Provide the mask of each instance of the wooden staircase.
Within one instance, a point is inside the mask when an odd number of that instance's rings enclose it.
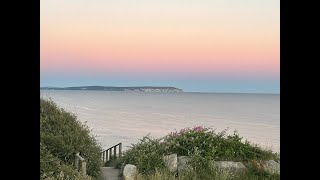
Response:
[[[102,155],[101,153],[103,163],[106,164],[106,162],[122,157],[122,143],[119,143],[111,147],[106,150],[102,151]],[[105,180],[122,180],[122,178],[120,176],[120,169],[116,169],[115,167],[101,167],[101,171]],[[118,152],[117,150],[118,148]]]

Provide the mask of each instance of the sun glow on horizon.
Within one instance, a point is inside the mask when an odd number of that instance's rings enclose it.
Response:
[[[193,0],[162,0],[157,1],[141,0],[135,1],[131,0],[107,1],[98,0],[94,1],[76,0],[65,1],[59,0],[52,1],[44,0],[41,4],[41,40],[40,59],[41,75],[61,75],[72,76],[72,74],[81,74],[95,77],[99,74],[105,76],[117,74],[129,77],[139,74],[150,77],[158,77],[178,79],[197,77],[198,78],[233,78],[248,79],[257,78],[279,81],[280,75],[280,1],[248,0],[244,1],[234,0],[199,1]]]

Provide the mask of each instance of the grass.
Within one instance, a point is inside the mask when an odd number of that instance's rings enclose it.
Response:
[[[172,173],[165,169],[157,170],[153,173],[147,174],[140,174],[139,172],[137,179],[140,180],[201,180],[253,180],[279,180],[281,176],[277,175],[273,175],[264,173],[265,174],[259,174],[256,172],[250,170],[247,172],[243,174],[238,175],[232,173],[228,171],[225,171],[213,168],[201,168],[201,171],[191,170],[180,173],[179,174],[178,176]]]

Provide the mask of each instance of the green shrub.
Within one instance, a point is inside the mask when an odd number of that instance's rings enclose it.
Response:
[[[74,177],[73,171],[67,168],[72,166],[74,163],[76,153],[79,152],[82,157],[86,159],[87,165],[87,174],[96,179],[101,179],[101,175],[100,168],[102,163],[101,160],[101,148],[94,136],[91,136],[89,128],[84,124],[77,120],[75,115],[60,108],[51,100],[47,100],[40,98],[40,149],[43,153],[40,153],[40,161],[43,161],[40,171],[40,175],[48,174],[53,171],[56,174],[61,172],[58,166],[53,165],[59,163],[65,166],[64,176]],[[44,163],[45,159],[49,159],[53,161],[52,164],[48,162]]]
[[[173,132],[168,135],[164,137],[164,141],[166,153],[175,153],[181,156],[186,156],[194,154],[194,150],[197,149],[202,157],[204,157],[207,159],[221,160],[244,161],[248,161],[254,159],[262,160],[271,159],[277,159],[276,155],[270,150],[264,150],[256,145],[251,144],[248,141],[242,142],[242,137],[235,131],[233,135],[226,135],[226,130],[219,133],[215,133],[215,131],[209,128],[204,128],[200,126],[197,126],[193,128],[188,128]]]
[[[114,167],[120,169],[123,162],[123,158],[121,157],[114,158],[114,155],[112,158],[105,162],[104,166],[109,167]]]
[[[177,177],[172,173],[165,169],[157,170],[153,173],[147,174],[138,174],[138,180],[280,180],[280,176],[278,175],[262,174],[258,174],[249,170],[247,173],[241,174],[240,175],[231,173],[230,171],[224,171],[220,169],[220,170],[213,167],[206,166],[198,169],[199,170],[192,169],[179,173],[179,176]]]
[[[163,156],[166,155],[175,153],[179,156],[189,156],[190,158],[189,165],[192,167],[184,172],[180,172],[178,179],[183,180],[196,180],[201,179],[205,180],[218,179],[280,179],[279,175],[272,175],[259,172],[249,168],[249,172],[242,174],[233,174],[216,169],[213,165],[213,161],[225,160],[232,161],[239,161],[247,163],[251,160],[257,160],[278,159],[277,155],[270,150],[264,150],[256,145],[249,143],[248,141],[242,142],[242,139],[236,131],[231,135],[227,135],[225,130],[219,133],[215,133],[213,129],[198,126],[193,128],[188,128],[173,132],[162,138],[157,139],[153,139],[148,136],[146,136],[138,143],[134,145],[124,153],[124,155],[118,163],[128,163],[136,165],[138,169],[140,179],[168,179],[166,180],[175,179],[175,174],[168,172],[164,165]]]
[[[150,137],[148,135],[142,138],[139,143],[133,145],[130,149],[125,152],[121,162],[118,163],[120,163],[133,164],[137,166],[139,172],[143,174],[151,173],[155,171],[157,169],[161,169],[165,167],[164,164],[162,157],[164,152],[164,146],[160,144],[160,140],[158,139],[154,139]]]
[[[65,164],[56,157],[54,156],[40,143],[40,158],[41,156],[40,163],[40,179],[50,180],[59,179],[63,180],[68,179],[77,179],[88,180],[91,178],[87,177],[83,177],[80,172],[76,171],[74,167],[70,165]]]

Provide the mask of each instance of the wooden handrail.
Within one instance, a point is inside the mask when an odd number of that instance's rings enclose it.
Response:
[[[102,161],[105,162],[106,162],[112,159],[113,156],[115,160],[117,157],[117,147],[119,147],[118,150],[118,157],[121,157],[122,155],[122,143],[119,143],[111,147],[106,150],[102,151]]]
[[[79,155],[80,154],[79,152],[75,154],[75,165],[77,172],[79,169],[79,159],[81,162],[81,170],[84,177],[86,176],[86,162],[84,158]]]

